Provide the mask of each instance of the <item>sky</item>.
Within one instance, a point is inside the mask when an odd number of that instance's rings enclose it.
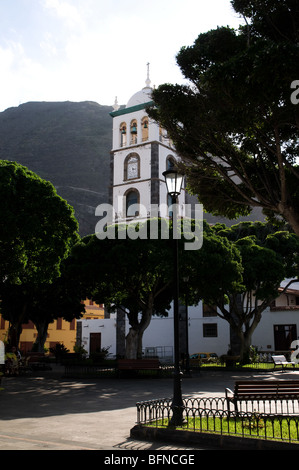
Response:
[[[182,47],[192,45],[199,34],[221,26],[230,26],[236,28],[242,21],[232,7],[229,0],[0,0],[0,111],[31,101],[93,101],[103,105],[113,105],[116,96],[119,104],[126,104],[132,95],[144,87],[147,76],[147,63],[149,63],[151,86],[158,86],[164,83],[183,83],[184,79],[176,62],[176,55]]]

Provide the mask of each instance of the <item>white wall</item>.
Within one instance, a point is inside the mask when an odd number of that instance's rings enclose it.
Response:
[[[218,317],[211,317],[203,318],[201,304],[196,307],[189,307],[188,311],[189,352],[191,354],[197,352],[215,352],[219,355],[227,353],[229,340],[229,327],[227,322],[225,322]],[[172,311],[170,311],[168,317],[153,317],[149,326],[144,333],[143,340],[143,349],[157,347],[173,348],[174,339],[173,320]],[[89,341],[90,333],[101,332],[101,341],[102,347],[110,347],[109,352],[113,357],[116,353],[116,319],[114,315],[112,319],[92,320],[78,320],[82,325],[82,342],[85,349],[89,352]],[[218,327],[218,338],[203,338],[203,323],[217,323]],[[126,335],[129,330],[129,324],[126,318]]]
[[[229,324],[225,321],[218,317],[202,317],[202,306],[201,303],[197,306],[188,308],[190,320],[189,323],[189,353],[191,354],[197,352],[214,352],[219,355],[226,354],[228,350],[230,341]],[[208,323],[217,324],[218,336],[216,337],[203,337],[203,325]]]
[[[293,324],[297,325],[297,333],[299,336],[299,310],[289,311],[271,311],[269,307],[262,313],[262,318],[258,326],[253,335],[252,340],[252,344],[258,347],[258,349],[265,351],[269,350],[270,351],[275,349],[274,340],[274,325],[284,325]]]
[[[204,352],[215,352],[219,355],[227,353],[229,341],[229,324],[218,317],[202,317],[202,312],[201,303],[196,307],[188,307],[188,314],[189,353]],[[153,317],[149,326],[144,334],[143,343],[143,348],[150,347],[173,346],[174,329],[173,328],[173,317],[171,311],[168,318]],[[203,323],[217,323],[218,334],[217,338],[213,337],[211,338],[203,337]]]
[[[195,307],[189,307],[188,311],[189,353],[202,352],[215,352],[219,355],[226,354],[229,347],[230,338],[228,322],[223,320],[218,317],[203,317],[201,304]],[[275,350],[274,339],[274,325],[283,324],[296,324],[299,336],[299,310],[274,312],[269,308],[264,311],[261,321],[258,326],[253,335],[252,344],[258,347],[259,350],[268,351]],[[150,348],[173,348],[173,318],[171,310],[167,318],[153,317],[149,326],[144,333],[143,342],[143,349]],[[101,332],[102,347],[110,347],[109,352],[112,356],[116,356],[116,318],[114,314],[113,318],[98,320],[78,320],[82,325],[82,339],[84,348],[89,352],[89,337],[91,332]],[[217,323],[218,333],[218,337],[208,338],[203,338],[203,325],[209,323]],[[126,319],[126,334],[130,328]]]
[[[113,314],[113,317],[108,319],[98,319],[86,320],[88,319],[77,320],[77,323],[82,323],[82,345],[87,352],[90,353],[89,347],[90,343],[90,333],[101,333],[101,347],[106,348],[110,347],[109,352],[112,356],[116,356],[116,319]]]

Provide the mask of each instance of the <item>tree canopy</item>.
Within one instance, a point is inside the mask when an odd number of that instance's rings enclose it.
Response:
[[[241,223],[229,228],[223,224],[217,224],[212,227],[203,222],[203,246],[198,250],[185,250],[185,240],[189,239],[189,234],[181,228],[181,237],[178,241],[179,253],[179,294],[182,301],[188,298],[189,305],[196,305],[202,300],[215,308],[215,313],[228,322],[240,339],[241,347],[241,355],[245,357],[251,342],[251,337],[261,318],[263,312],[279,294],[279,288],[283,280],[290,277],[296,278],[298,274],[299,258],[299,236],[287,231],[277,232],[275,227],[264,223]],[[142,337],[154,314],[165,316],[170,309],[174,294],[174,271],[172,230],[169,239],[161,239],[161,233],[154,239],[150,239],[150,220],[140,223],[139,228],[146,226],[146,231],[140,230],[143,234],[147,233],[147,237],[128,238],[126,224],[115,226],[115,238],[98,239],[96,235],[86,237],[73,247],[72,253],[66,262],[66,276],[76,280],[76,285],[80,287],[82,295],[88,296],[112,310],[121,309],[126,313],[130,324],[130,329],[126,339],[126,357],[139,357],[142,352]],[[169,224],[169,221],[161,220],[161,224]]]
[[[279,294],[279,288],[284,278],[297,278],[299,262],[299,238],[294,234],[287,231],[277,232],[274,226],[263,223],[243,223],[228,227],[223,224],[217,224],[212,227],[203,222],[203,242],[201,250],[184,250],[184,243],[188,236],[182,228],[181,237],[178,241],[179,251],[179,273],[180,283],[179,294],[182,301],[188,298],[189,305],[196,305],[202,300],[215,308],[215,313],[228,322],[240,339],[242,358],[248,352],[253,332],[260,321],[263,312]],[[76,285],[81,284],[82,295],[90,296],[96,301],[113,310],[119,308],[126,312],[130,325],[130,329],[126,339],[126,357],[136,357],[142,354],[142,337],[154,314],[167,315],[174,297],[173,285],[174,275],[172,232],[169,239],[132,238],[126,234],[127,225],[116,226],[116,238],[98,239],[96,235],[86,237],[75,245],[67,262],[66,275],[76,280]],[[139,222],[148,229],[151,221]],[[166,220],[160,222],[169,224]]]
[[[164,84],[153,91],[154,107],[148,110],[149,114],[166,129],[183,161],[183,167],[186,173],[189,191],[197,196],[207,212],[233,219],[250,213],[253,207],[260,207],[270,220],[281,218],[287,221],[295,232],[299,235],[299,170],[297,160],[299,152],[299,107],[291,102],[291,85],[298,77],[299,47],[299,5],[297,0],[233,0],[231,5],[243,18],[243,23],[237,31],[228,27],[220,27],[199,35],[192,46],[182,47],[177,56],[177,62],[188,83],[184,85]]]
[[[99,303],[105,303],[106,308],[113,310],[122,309],[128,315],[130,330],[126,340],[126,357],[136,357],[141,356],[143,333],[149,324],[153,314],[165,315],[172,299],[171,285],[172,281],[172,254],[170,240],[132,239],[126,236],[127,225],[116,226],[116,239],[98,239],[96,235],[84,237],[74,248],[71,256],[67,262],[68,266],[67,273],[74,279],[80,280],[82,292],[89,296]],[[143,223],[149,225],[149,221]]]
[[[40,282],[48,282],[56,278],[60,272],[60,263],[67,255],[72,244],[78,240],[78,224],[74,216],[73,208],[66,203],[56,192],[54,186],[23,166],[13,162],[1,160],[0,165],[0,196],[1,200],[0,213],[2,221],[0,231],[0,257],[1,265],[0,288],[6,283]]]
[[[214,256],[214,249],[204,241],[203,248],[198,252],[194,262],[194,274],[189,281],[200,299],[214,307],[216,314],[228,322],[240,341],[240,356],[246,361],[251,343],[253,333],[260,321],[264,310],[280,295],[279,288],[284,279],[297,280],[299,271],[299,239],[296,234],[285,231],[276,231],[272,225],[259,222],[244,222],[231,227],[219,224],[209,228],[208,237],[217,240],[219,245],[225,241],[239,266],[240,278],[225,279],[229,274],[225,261]],[[225,287],[221,282],[222,278],[228,283]],[[216,272],[216,277],[214,280],[214,272]],[[220,271],[219,280],[217,275]]]
[[[80,319],[85,310],[78,287],[73,279],[66,279],[62,272],[62,275],[50,283],[32,284],[11,284],[7,285],[1,301],[1,314],[5,320],[9,320],[12,326],[11,331],[9,331],[9,343],[18,343],[18,339],[21,332],[22,324],[26,324],[30,321],[36,326],[37,334],[33,348],[38,351],[43,353],[49,325],[59,318],[63,319],[70,322],[74,319]]]
[[[14,341],[18,341],[22,323],[29,318],[29,305],[33,311],[34,298],[36,299],[38,290],[43,293],[47,286],[56,283],[61,274],[61,264],[68,255],[73,244],[78,241],[78,224],[74,216],[73,208],[57,194],[52,184],[15,162],[0,160],[0,194],[1,200],[0,213],[2,222],[0,230],[0,261],[1,267],[0,286],[1,312],[7,320],[11,322],[14,333]],[[39,315],[43,315],[41,309]]]
[[[72,254],[67,262],[70,276],[81,280],[82,290],[96,301],[112,309],[121,308],[127,315],[130,325],[130,329],[126,339],[126,357],[141,357],[143,333],[150,323],[153,315],[167,315],[174,297],[174,283],[173,238],[171,222],[164,220],[160,220],[159,229],[163,230],[162,224],[169,225],[169,239],[163,239],[160,232],[158,237],[150,239],[150,228],[151,220],[144,222],[140,222],[140,227],[145,225],[148,237],[132,239],[125,233],[127,226],[117,226],[117,235],[115,239],[98,239],[96,235],[83,238],[72,250]],[[242,278],[241,274],[242,270],[239,253],[228,239],[219,236],[211,231],[207,224],[205,224],[203,247],[199,250],[185,250],[185,241],[190,240],[189,235],[181,226],[181,237],[178,241],[179,257],[180,296],[183,301],[187,293],[190,303],[198,303],[204,294],[212,296],[215,292],[215,284],[219,293],[221,289],[226,293],[240,285]],[[189,279],[188,283],[182,282],[186,275]],[[207,270],[211,274],[206,276]]]

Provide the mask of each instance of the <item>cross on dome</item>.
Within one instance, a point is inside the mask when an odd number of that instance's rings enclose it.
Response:
[[[151,94],[152,90],[151,85],[151,81],[149,76],[150,72],[149,68],[150,64],[151,63],[147,63],[147,73],[146,86],[132,96],[129,100],[127,104],[126,108],[128,108],[145,103],[151,101]]]
[[[149,77],[149,68],[150,64],[148,61],[147,66],[147,78],[145,84],[146,82],[146,87],[149,87],[150,89],[151,85],[151,81]]]

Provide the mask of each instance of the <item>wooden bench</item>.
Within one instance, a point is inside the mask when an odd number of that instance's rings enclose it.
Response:
[[[24,367],[25,369],[38,370],[51,370],[51,368],[46,362],[46,357],[44,353],[34,352],[28,352],[25,357],[24,363]]]
[[[145,371],[155,371],[159,373],[162,370],[161,365],[159,360],[155,358],[152,358],[148,359],[119,359],[117,363],[117,367],[118,371],[137,372],[142,370]]]
[[[294,370],[295,366],[295,362],[291,362],[287,361],[286,357],[283,355],[274,355],[273,354],[272,359],[274,363],[274,368],[276,368],[276,366],[282,366],[282,369],[286,369],[288,365],[292,365]]]
[[[299,380],[268,380],[258,381],[239,381],[235,382],[233,393],[229,388],[225,389],[228,411],[230,411],[230,403],[234,403],[235,411],[238,412],[238,402],[246,402],[261,401],[265,402],[272,401],[283,401],[299,399]]]

